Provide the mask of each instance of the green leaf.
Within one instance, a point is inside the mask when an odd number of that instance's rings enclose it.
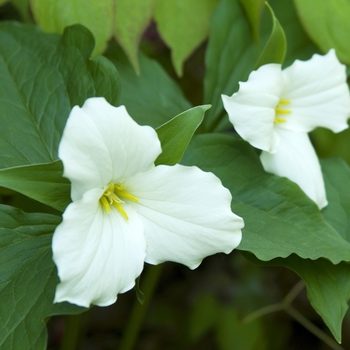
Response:
[[[30,0],[10,0],[10,1],[13,5],[19,12],[21,14],[22,18],[24,21],[29,23],[33,22],[29,9],[29,6]]]
[[[75,24],[81,24],[87,27],[93,34],[96,41],[96,45],[94,51],[94,55],[103,52],[107,45],[107,41],[111,38],[112,33],[114,14],[114,0],[89,0],[88,7],[85,0],[31,0],[31,7],[36,21],[44,31],[54,33],[63,33],[65,27]]]
[[[209,20],[214,9],[219,0],[203,0],[199,2],[196,0],[163,0],[157,2],[155,14],[155,19],[158,30],[165,42],[172,49],[172,60],[178,76],[182,76],[182,66],[184,61],[194,50],[207,37],[209,29]]]
[[[173,116],[183,112],[191,107],[190,103],[186,100],[178,85],[174,83],[161,66],[155,61],[141,54],[139,56],[142,74],[138,77],[125,55],[119,47],[115,46],[110,48],[106,55],[117,68],[121,79],[122,87],[120,100],[121,104],[125,105],[132,118],[136,120],[139,124],[149,125],[155,128],[170,120]]]
[[[330,159],[321,160],[322,170],[326,188],[327,197],[329,204],[322,212],[323,216],[332,227],[345,239],[350,243],[350,167],[341,159],[332,158]]]
[[[336,340],[340,343],[341,339],[342,323],[345,315],[348,309],[348,301],[350,298],[350,267],[348,263],[342,262],[334,266],[330,261],[323,259],[319,259],[314,261],[307,259],[302,259],[296,255],[292,255],[285,259],[276,259],[269,262],[262,262],[250,255],[245,255],[247,258],[258,265],[269,266],[284,266],[292,270],[302,278],[306,286],[308,299],[315,310],[321,317],[332,333]]]
[[[291,256],[285,261],[279,261],[278,264],[286,266],[296,272],[304,281],[306,285],[308,298],[312,306],[322,318],[330,330],[337,341],[341,342],[342,321],[348,309],[348,301],[350,297],[350,265],[344,262],[334,266],[331,262],[324,259],[319,259],[315,261],[303,260],[295,256]]]
[[[258,42],[259,38],[259,30],[260,18],[264,3],[266,3],[265,0],[239,0],[241,5],[243,8],[247,16],[249,21],[252,28],[252,29],[254,40]]]
[[[340,60],[347,64],[350,64],[350,51],[348,34],[350,30],[350,24],[349,20],[350,14],[350,3],[346,0],[321,1],[313,0],[295,0],[294,2],[298,12],[301,21],[305,29],[314,42],[320,47],[323,52],[328,52],[331,48],[335,48],[338,56]]]
[[[98,57],[92,60],[89,59],[93,45],[93,39],[91,33],[81,25],[68,28],[62,36],[44,33],[35,26],[15,23],[1,23],[0,28],[0,42],[4,43],[0,48],[0,74],[2,83],[0,87],[0,121],[1,125],[0,134],[0,149],[7,149],[0,156],[0,169],[24,165],[52,162],[57,159],[57,150],[66,120],[72,107],[77,104],[82,105],[87,98],[102,95],[112,104],[117,105],[119,93],[119,83],[117,71],[113,65],[104,58]]]
[[[193,138],[183,158],[183,163],[187,165],[196,165],[205,171],[210,171],[217,175],[232,194],[232,211],[243,218],[245,222],[242,241],[238,249],[251,252],[261,260],[269,260],[279,257],[287,257],[294,253],[303,258],[316,259],[323,257],[335,263],[342,261],[350,261],[350,244],[326,222],[316,205],[303,193],[297,185],[287,179],[268,174],[263,169],[258,156],[250,145],[242,140],[238,140],[232,135],[221,135],[211,134],[197,136]]]
[[[62,177],[63,169],[62,162],[58,160],[54,162],[46,164],[38,164],[26,166],[10,168],[0,170],[0,186],[8,188],[25,195],[33,199],[45,204],[58,210],[63,211],[70,202],[70,183],[67,179]]]
[[[8,0],[0,0],[0,5],[1,5],[5,4]]]
[[[0,233],[0,297],[4,302],[0,303],[0,348],[12,350],[23,349],[46,349],[46,335],[44,319],[51,315],[79,313],[87,310],[67,303],[53,304],[54,293],[58,280],[56,269],[52,260],[51,243],[52,232],[60,222],[60,218],[52,215],[44,214],[26,214],[17,209],[0,205],[0,220],[1,224]]]
[[[284,60],[286,49],[287,44],[285,34],[282,27],[276,17],[271,7],[266,2],[266,7],[267,7],[271,16],[272,22],[273,24],[271,33],[269,38],[265,45],[265,46],[255,66],[255,70],[256,69],[265,64],[270,63],[278,63],[282,64]]]
[[[275,15],[283,25],[283,27],[286,37],[288,45],[287,46],[287,51],[285,59],[285,66],[291,65],[295,59],[301,59],[305,60],[310,58],[314,53],[318,51],[317,48],[305,32],[300,22],[295,9],[293,1],[287,0],[270,0],[269,4],[274,10]],[[262,24],[266,26],[262,31],[270,30],[270,21],[266,21],[264,17],[269,17],[265,10],[263,17]]]
[[[162,152],[157,158],[155,163],[156,165],[161,164],[173,165],[180,162],[185,151],[196,130],[203,120],[205,112],[212,106],[208,105],[205,105],[196,107],[195,107],[178,115],[158,128],[156,130],[162,146]]]
[[[254,65],[257,60],[259,51],[253,38],[250,26],[240,5],[238,0],[223,0],[219,4],[213,15],[210,26],[209,41],[205,59],[206,69],[206,73],[204,83],[204,103],[211,103],[213,106],[209,112],[203,123],[204,129],[209,131],[227,128],[231,126],[227,118],[220,125],[219,123],[225,115],[221,98],[221,94],[232,95],[238,88],[238,82],[247,80],[250,73],[253,69]]]
[[[116,0],[116,11],[114,31],[115,36],[122,48],[123,48],[138,75],[140,70],[137,53],[140,40],[143,33],[149,24],[151,20],[154,11],[156,0],[145,0],[141,1],[137,0]]]

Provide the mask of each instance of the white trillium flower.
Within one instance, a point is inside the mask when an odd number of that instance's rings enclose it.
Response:
[[[65,210],[62,223],[55,229],[52,245],[54,262],[57,266],[60,282],[56,289],[55,302],[67,301],[87,308],[91,304],[106,306],[116,302],[117,294],[131,290],[145,263],[158,264],[167,261],[179,262],[193,269],[199,265],[204,257],[220,252],[229,253],[240,244],[243,219],[230,212],[231,194],[214,174],[201,171],[196,167],[153,165],[161,150],[161,146],[156,133],[151,127],[138,125],[128,114],[124,106],[113,107],[103,98],[89,98],[81,108],[75,105],[70,114],[59,147],[59,156],[64,166],[64,174],[71,182],[71,194],[72,202]]]
[[[337,133],[348,127],[347,120],[350,115],[350,97],[346,79],[345,66],[338,61],[334,50],[330,50],[328,54],[323,56],[316,54],[308,61],[301,61],[297,60],[289,67],[283,70],[280,64],[266,64],[250,74],[247,82],[240,83],[239,91],[230,97],[222,95],[223,103],[231,122],[239,135],[253,146],[262,150],[260,158],[266,171],[280,176],[284,176],[295,182],[321,209],[327,205],[324,183],[318,158],[307,134],[318,126],[328,128]]]

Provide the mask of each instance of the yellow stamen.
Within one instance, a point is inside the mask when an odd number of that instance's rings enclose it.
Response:
[[[285,123],[286,121],[286,119],[282,118],[275,117],[274,122],[277,123]]]
[[[113,206],[121,213],[125,220],[128,220],[128,216],[123,208],[121,204],[125,203],[120,197],[130,200],[134,202],[139,202],[138,198],[125,191],[124,192],[125,185],[110,184],[102,196],[101,195],[100,201],[102,205],[108,213],[110,212],[111,208],[111,206]]]
[[[281,109],[276,108],[275,110],[276,114],[290,114],[291,112],[291,110],[287,110]]]
[[[101,203],[105,209],[109,214],[110,211],[110,205],[107,200],[105,196],[103,195],[100,199]]]
[[[290,100],[280,100],[278,104],[290,104]]]
[[[285,105],[290,104],[290,100],[280,100],[275,109],[275,111],[276,115],[281,114],[291,114],[291,110],[282,108],[278,108],[282,105]],[[281,118],[276,116],[274,120],[275,123],[285,123],[287,120],[285,118]]]
[[[120,203],[114,202],[113,205],[117,210],[121,213],[125,220],[128,220],[128,217],[125,211],[121,205]]]

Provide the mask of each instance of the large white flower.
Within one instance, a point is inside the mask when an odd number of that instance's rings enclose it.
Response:
[[[59,148],[59,156],[64,166],[64,176],[70,180],[72,202],[65,210],[62,223],[56,228],[53,238],[53,258],[57,266],[60,280],[56,290],[55,302],[67,301],[87,307],[91,304],[105,306],[114,303],[118,294],[133,288],[135,279],[140,275],[145,261],[151,264],[158,264],[165,261],[181,262],[193,269],[199,265],[204,257],[220,252],[229,253],[240,244],[243,220],[230,211],[231,195],[216,176],[202,171],[196,167],[154,165],[155,160],[162,151],[156,132],[151,127],[138,125],[128,114],[124,106],[114,107],[108,104],[104,98],[89,98],[82,107],[74,107],[69,116]]]
[[[316,54],[308,61],[296,61],[289,67],[283,70],[280,64],[266,64],[250,74],[247,82],[240,83],[239,91],[230,97],[222,95],[223,103],[231,121],[239,135],[255,147],[263,151],[260,157],[265,170],[280,176],[284,176],[297,183],[304,192],[317,204],[320,209],[326,206],[327,202],[322,174],[318,159],[307,133],[317,127],[329,128],[334,132],[340,132],[348,127],[347,120],[350,115],[350,98],[346,78],[345,66],[338,61],[333,49],[328,54],[321,56]]]

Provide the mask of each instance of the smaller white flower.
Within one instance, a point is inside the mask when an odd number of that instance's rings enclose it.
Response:
[[[181,262],[193,269],[199,265],[204,257],[220,252],[229,253],[240,244],[243,219],[230,212],[231,194],[212,173],[206,173],[196,167],[153,165],[161,150],[160,143],[154,128],[138,125],[128,114],[124,106],[114,107],[108,104],[104,98],[89,98],[81,108],[74,106],[69,117],[59,147],[59,156],[64,166],[64,176],[70,180],[72,202],[65,210],[62,223],[55,229],[52,246],[54,262],[57,266],[60,282],[56,289],[55,302],[67,301],[87,308],[91,304],[105,306],[114,303],[118,294],[130,290],[141,272],[145,261],[151,264],[158,264],[165,261]]]
[[[348,127],[347,121],[350,115],[350,97],[346,79],[345,67],[338,60],[333,49],[327,54],[323,56],[315,54],[309,61],[301,61],[297,60],[289,67],[283,70],[280,64],[266,64],[250,74],[248,81],[240,84],[239,91],[230,97],[222,95],[223,103],[231,122],[240,136],[257,148],[263,151],[260,157],[265,170],[274,174],[286,177],[298,184],[301,188],[321,209],[327,205],[324,183],[318,159],[307,133],[318,127],[328,128],[335,132],[340,132]]]

